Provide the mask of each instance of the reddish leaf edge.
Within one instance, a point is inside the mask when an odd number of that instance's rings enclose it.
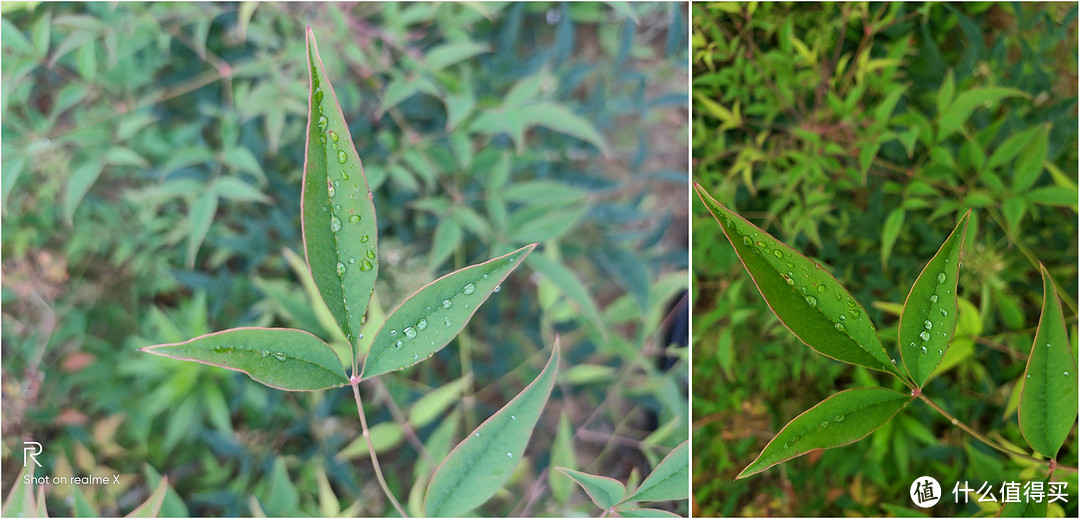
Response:
[[[734,246],[734,242],[725,227],[712,211],[704,197],[708,197],[719,206],[729,210],[734,215],[756,229],[770,236],[768,232],[755,225],[734,211],[732,211],[714,198],[699,183],[693,182],[694,188],[703,204],[716,221],[727,239]],[[900,373],[898,369],[891,371],[887,369],[879,369],[842,360],[822,352],[811,345],[798,334],[791,330],[784,321],[785,320],[777,318],[786,329],[806,346],[821,356],[851,365],[860,366],[868,369],[893,375],[910,387],[914,387],[913,382],[909,380],[905,374]],[[837,280],[828,269],[822,267],[821,270],[827,275],[833,278],[855,303],[871,323],[874,324],[865,308],[858,299],[851,294],[844,285]],[[761,289],[753,275],[749,277],[760,295]],[[773,314],[777,315],[770,302],[762,296],[762,298]],[[736,254],[745,271],[749,272],[746,265],[741,256]],[[883,351],[888,355],[888,351],[882,346]],[[814,262],[816,264],[820,267],[820,263]]]
[[[966,239],[966,233],[970,220],[970,216],[972,209],[968,209],[968,211],[961,217],[963,228],[961,232],[959,243],[960,250],[958,256],[958,262],[956,266],[956,274],[954,277],[953,290],[954,298],[958,300],[959,263],[963,262],[963,246]],[[910,300],[915,287],[926,273],[931,261],[927,259],[927,263],[922,270],[913,283],[911,289],[905,299],[897,324],[897,334],[899,332],[905,311]],[[902,350],[903,343],[898,334],[897,339],[898,348],[901,348],[899,355],[903,364],[904,372],[910,378],[910,374]],[[917,387],[920,391],[933,377],[934,373],[944,358],[943,354],[926,379],[922,384],[918,384]],[[931,260],[939,254],[948,242],[948,237],[931,257]],[[957,316],[957,322],[949,333],[955,338],[956,325],[960,322]],[[950,237],[962,223],[958,222],[954,230],[950,233]],[[913,384],[917,384],[912,376],[910,380]]]
[[[173,346],[181,346],[211,336],[242,330],[278,330],[300,332],[312,336],[329,349],[334,356],[341,363],[340,357],[325,341],[311,333],[304,330],[289,328],[251,327],[238,327],[202,335],[182,342],[161,344],[139,348],[138,351],[182,361],[198,363],[243,373],[256,382],[275,389],[297,392],[306,391],[317,391],[315,390],[291,389],[272,385],[255,379],[250,372],[235,367],[223,365],[196,359],[189,359],[155,351],[156,349]],[[345,382],[339,385],[331,386],[323,389],[329,389],[346,386],[353,382],[345,378]],[[344,372],[345,365],[341,364]]]
[[[477,267],[488,264],[501,259],[506,256],[518,250],[524,250],[524,254],[521,256],[519,264],[508,271],[498,282],[501,283],[522,264],[528,256],[536,247],[539,243],[537,242],[488,260],[484,262],[468,266],[448,273],[424,285],[405,298],[396,306],[391,311],[386,313],[386,317],[392,315],[398,311],[405,303],[429,287],[448,277],[466,269]],[[364,367],[371,356],[366,356],[355,376],[358,377],[364,373]],[[382,330],[386,325],[385,319],[373,336],[378,337]],[[490,295],[490,294],[477,304],[474,313],[486,302]],[[358,380],[367,380],[380,375],[362,377]],[[376,360],[380,357],[375,357]]]
[[[745,468],[735,479],[737,480],[758,474],[777,465],[805,455],[815,451],[837,448],[853,444],[865,438],[893,419],[896,415],[918,397],[914,396],[906,395],[910,396],[909,400],[880,425],[869,431],[864,435],[845,443],[836,445],[831,447],[812,449],[794,455],[758,469],[747,474]],[[779,431],[774,436],[761,450],[758,457],[748,465],[748,467],[753,465],[784,430],[793,422],[802,416],[809,412],[822,403],[843,393],[873,388],[890,389],[877,386],[868,386],[870,387],[855,388],[844,390],[832,395],[793,418]],[[905,396],[904,393],[893,390],[900,396]]]
[[[307,73],[309,77],[308,114],[308,123],[305,127],[305,153],[301,183],[301,193],[300,197],[301,209],[300,214],[304,215],[304,204],[303,187],[307,181],[308,163],[307,151],[310,147],[313,102],[315,88],[310,76],[310,69],[315,65],[311,60],[312,55],[316,60],[325,77],[325,66],[318,49],[312,26],[307,25],[305,37],[308,64]],[[359,329],[355,333],[351,334],[350,347],[353,356],[350,365],[354,375],[359,373]],[[364,168],[362,158],[355,148],[355,141],[350,134],[348,147],[352,147],[360,168],[363,182],[367,191],[371,192]],[[308,267],[309,273],[313,273],[308,254],[304,219],[301,215],[301,236],[305,263]],[[378,220],[377,211],[373,210],[372,218],[374,219],[376,232],[371,238],[374,250],[378,251]],[[337,100],[336,92],[329,78],[324,77],[327,90],[333,99]],[[337,110],[343,121],[347,121],[341,109],[339,102],[333,102],[333,109]],[[321,296],[323,295],[317,283],[315,287]],[[352,330],[342,330],[344,334],[349,334]],[[378,269],[377,261],[372,268]]]

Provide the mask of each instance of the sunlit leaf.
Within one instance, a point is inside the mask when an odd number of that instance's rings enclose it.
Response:
[[[605,510],[620,502],[626,494],[626,488],[622,483],[609,477],[594,475],[562,467],[554,467],[560,472],[575,481],[586,493],[597,507]]]

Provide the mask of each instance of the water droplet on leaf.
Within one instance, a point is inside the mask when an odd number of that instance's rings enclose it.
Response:
[[[407,337],[411,339],[416,337],[416,331],[411,327],[406,327],[403,331],[403,332]]]
[[[816,307],[818,303],[817,299],[813,296],[808,296],[805,298],[808,305],[812,307]]]
[[[937,276],[939,283],[943,283],[946,281],[947,277],[945,273],[944,272],[940,272]]]
[[[462,290],[462,294],[467,295],[473,294],[475,290],[475,286],[473,283],[469,283],[464,286]]]
[[[341,223],[339,218],[335,216],[331,216],[330,226],[331,232],[335,232],[339,231],[341,227]]]
[[[919,334],[919,337],[924,341],[926,341],[930,339],[930,335],[928,331],[924,331]]]
[[[446,299],[442,301],[442,306],[445,310],[446,309],[450,308],[452,306],[452,302],[450,299]]]
[[[427,327],[427,323],[426,319],[422,318],[416,323],[416,329],[418,330],[422,330],[426,328]]]

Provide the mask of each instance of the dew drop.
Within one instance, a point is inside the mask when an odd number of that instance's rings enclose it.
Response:
[[[808,290],[806,286],[803,286],[799,288],[801,289],[801,290],[803,294],[807,293]]]
[[[413,356],[413,360],[418,360],[418,354],[414,354]]]
[[[395,347],[396,349],[400,349],[403,345],[403,343],[401,340],[397,340],[395,343]]]
[[[892,364],[895,365],[896,365],[896,359],[894,358],[892,359],[891,360]]]
[[[948,312],[946,309],[942,308],[939,309],[939,310],[942,316],[948,316]]]
[[[361,271],[367,271],[372,270],[373,266],[369,261],[365,259],[359,267]]]
[[[340,174],[341,175],[343,180],[349,180],[349,176],[347,172],[341,169]],[[340,160],[342,156],[342,152],[339,152],[339,160]]]
[[[262,358],[263,358],[267,357],[270,353],[269,351],[265,350],[259,350],[258,352]]]
[[[475,437],[479,437],[480,435],[480,433],[479,432],[475,432],[474,435]]]
[[[353,264],[355,264],[355,258],[350,257],[348,260],[348,263]]]
[[[271,355],[277,359],[277,360],[281,361],[285,361],[287,357],[284,353],[274,353]]]
[[[789,277],[785,277],[785,280],[789,286],[794,286],[794,281]]]
[[[816,307],[818,303],[817,299],[813,296],[806,296],[806,301],[808,305],[812,307]]]
[[[508,458],[512,458],[513,457],[512,453],[508,452],[506,454]]]
[[[361,239],[361,243],[366,243],[370,240],[369,235],[364,235]]]
[[[932,303],[937,303],[939,299],[939,297],[935,294],[930,297],[931,304]]]
[[[411,327],[406,327],[403,331],[406,337],[410,338],[415,338],[416,336],[416,331]]]
[[[940,272],[937,276],[939,283],[943,283],[946,281],[947,277],[945,273],[944,272]]]
[[[835,329],[839,331],[843,332],[845,329],[844,325],[840,323],[835,323]]]
[[[343,164],[348,160],[348,156],[344,150],[339,150],[337,154],[339,163]]]
[[[330,226],[331,232],[336,232],[340,230],[341,226],[341,222],[339,218],[335,216],[331,216]]]
[[[828,427],[830,423],[827,419],[826,421],[821,422],[820,426],[818,427],[823,429]]]
[[[757,241],[756,244],[759,247],[764,247],[766,246],[765,242],[761,241]]]
[[[910,342],[910,347],[915,347],[916,345],[916,343],[914,342]]]
[[[230,348],[222,346],[216,346],[213,350],[217,353],[230,353],[232,352],[232,348]]]
[[[416,323],[416,329],[418,330],[422,330],[426,328],[427,327],[427,323],[426,319],[422,318]]]
[[[462,294],[467,295],[473,294],[475,290],[475,286],[473,283],[469,283],[464,286],[462,290]]]
[[[327,129],[328,123],[328,119],[324,116],[320,116],[317,122],[317,125],[320,130],[321,131],[325,131]]]
[[[444,325],[448,327],[452,324],[448,317],[444,317]]]
[[[844,314],[840,314],[838,318],[842,321],[846,320],[846,315]]]
[[[390,336],[396,336],[398,332],[394,329],[393,329],[389,331]]]
[[[750,237],[744,236],[743,239],[743,243],[748,246],[752,246],[753,245],[753,241]]]
[[[929,320],[925,320],[923,324],[924,324],[925,331],[926,330],[931,330],[933,326],[931,321]]]
[[[356,214],[349,216],[349,221],[355,223],[360,221],[361,219],[362,218],[358,215],[354,215]]]
[[[328,184],[328,196],[332,198],[335,196],[336,192],[335,188],[331,185]]]
[[[939,349],[938,352],[939,356],[943,355],[943,350]]]
[[[1064,376],[1069,376],[1069,372],[1065,371],[1067,372],[1064,372]]]
[[[818,285],[817,289],[818,293],[822,294],[825,293],[826,290],[824,285]]]
[[[336,268],[337,272],[339,276],[343,276],[346,272],[346,268],[344,264],[340,262],[338,262]]]
[[[501,290],[501,286],[496,286],[493,290],[493,292],[497,293],[498,292]]]
[[[446,299],[442,301],[442,306],[445,310],[446,309],[450,308],[452,306],[452,302],[450,299]]]
[[[331,139],[333,141],[336,143],[339,139],[338,135],[332,130],[328,132]]]
[[[514,420],[516,420],[516,416],[512,415],[511,414],[511,419]]]
[[[921,346],[921,353],[923,353],[923,354],[927,353],[927,349],[924,345],[922,348]]]
[[[958,267],[962,269],[964,268],[964,264],[963,261],[960,261],[958,265]]]
[[[779,259],[781,259],[783,258],[783,254],[781,250],[777,249],[776,248],[773,252],[773,255]]]
[[[928,331],[924,331],[919,334],[919,337],[924,341],[926,341],[930,339],[930,335]]]
[[[858,318],[860,314],[860,312],[856,309],[849,309],[848,313],[854,318]]]
[[[845,420],[846,419],[846,415],[842,414],[837,414],[839,415],[834,416],[833,421],[836,422],[841,422]]]

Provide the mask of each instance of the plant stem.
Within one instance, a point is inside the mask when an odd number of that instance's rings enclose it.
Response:
[[[362,428],[362,433],[368,445],[369,451],[376,476],[382,489],[392,504],[401,516],[405,518],[409,517],[388,486],[384,478],[369,432],[362,406],[362,402],[358,386],[360,381],[356,381],[350,384],[354,395]]]
[[[951,421],[952,424],[958,427],[992,448],[1008,455],[1015,456],[1050,466],[1053,460],[1039,459],[1021,452],[1008,449],[1000,445],[981,434],[976,431],[950,414],[931,400],[924,394],[920,393],[917,397],[929,405],[938,412]],[[1061,465],[1057,465],[1057,468],[1076,472],[1078,468]]]

